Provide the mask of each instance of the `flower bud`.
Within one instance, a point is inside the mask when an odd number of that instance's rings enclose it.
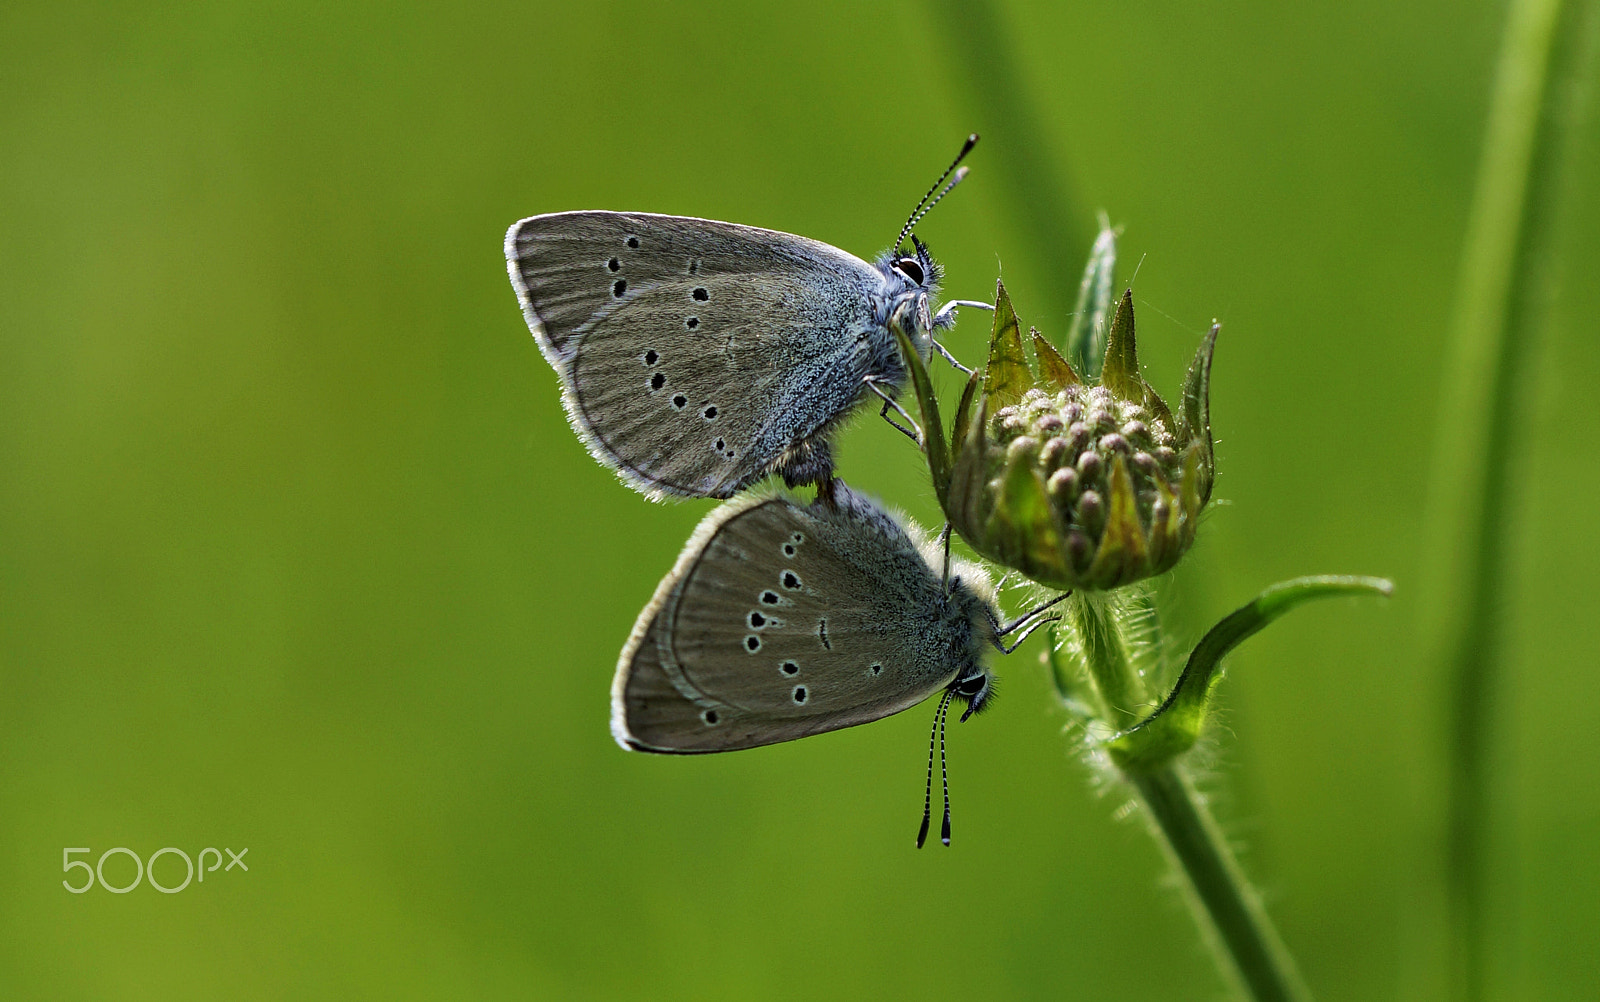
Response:
[[[946,448],[926,372],[912,376],[931,433],[942,437],[926,443],[937,492],[952,526],[979,553],[1054,588],[1091,590],[1115,588],[1168,570],[1192,544],[1200,513],[1211,496],[1214,462],[1208,403],[1209,371],[1217,330],[1214,326],[1200,345],[1183,387],[1182,405],[1177,415],[1142,378],[1137,361],[1131,291],[1116,304],[1098,382],[1084,382],[1050,342],[1031,330],[1036,365],[1029,365],[1016,316],[1002,283],[998,288],[988,366],[970,380],[955,417],[952,439]]]

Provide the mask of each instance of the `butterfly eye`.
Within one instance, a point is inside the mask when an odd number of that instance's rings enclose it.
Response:
[[[925,278],[925,274],[921,263],[915,257],[902,257],[894,262],[894,267],[916,285],[923,285]]]
[[[957,681],[953,687],[956,695],[970,698],[979,695],[987,686],[987,679],[984,675],[981,674]]]

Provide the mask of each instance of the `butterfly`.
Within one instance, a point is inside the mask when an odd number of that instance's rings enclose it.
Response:
[[[846,416],[872,395],[882,398],[885,417],[907,375],[893,334],[898,326],[927,358],[934,349],[959,366],[933,335],[954,325],[958,306],[993,308],[987,303],[959,300],[934,308],[941,272],[911,228],[967,174],[958,165],[977,140],[975,134],[913,212],[891,250],[870,263],[823,242],[787,233],[700,218],[631,212],[571,211],[528,217],[511,226],[504,241],[508,271],[527,322],[546,358],[559,375],[568,421],[594,457],[648,497],[730,497],[774,473],[790,486],[827,481],[834,469],[829,439]]]
[[[984,661],[991,650],[1010,653],[1042,620],[1047,604],[1008,624],[1002,624],[989,578],[980,566],[949,556],[947,532],[935,540],[835,479],[819,488],[817,499],[808,505],[785,493],[754,492],[718,508],[703,520],[641,614],[620,656],[612,690],[612,732],[627,749],[667,753],[709,753],[767,745],[877,720],[943,692],[934,723],[942,749],[943,718],[952,699],[966,703],[962,721],[990,704],[995,677]],[[1024,627],[1023,636],[1008,648],[1001,639]]]

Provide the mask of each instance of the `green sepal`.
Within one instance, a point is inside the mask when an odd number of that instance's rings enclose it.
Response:
[[[1191,443],[1183,455],[1183,467],[1180,482],[1180,496],[1183,510],[1187,516],[1197,518],[1204,506],[1206,498],[1202,496],[1203,465],[1202,448],[1199,443]],[[1209,495],[1209,484],[1204,484],[1204,494]]]
[[[890,324],[901,352],[903,362],[910,376],[913,392],[917,399],[922,419],[921,428],[921,444],[929,463],[930,472],[936,492],[941,497],[948,491],[951,469],[949,446],[945,438],[938,404],[927,368],[908,335],[901,328],[899,324]]]
[[[1142,401],[1148,391],[1141,376],[1137,359],[1133,303],[1131,289],[1126,291],[1117,304],[1108,335],[1101,378],[1101,384],[1123,399]]]
[[[1033,387],[1034,381],[1025,356],[1018,319],[1002,282],[998,282],[994,315],[994,323],[984,381],[984,396],[988,411],[992,413],[1005,406],[1017,404],[1027,390]]]
[[[1040,374],[1039,382],[1052,391],[1059,391],[1074,385],[1080,385],[1082,381],[1072,367],[1060,354],[1051,343],[1035,329],[1030,328],[1030,334]]]
[[[1146,384],[1143,403],[1145,407],[1151,414],[1152,421],[1159,422],[1169,431],[1181,436],[1181,432],[1168,405],[1153,388]]]
[[[1009,456],[1002,475],[999,501],[986,520],[984,539],[989,549],[1004,565],[1014,567],[1032,579],[1049,584],[1058,582],[1065,576],[1061,556],[1064,551],[1062,538],[1044,481],[1037,467],[1035,453],[1019,452]]]
[[[1170,568],[1176,561],[1181,552],[1183,545],[1181,534],[1183,511],[1179,500],[1163,477],[1156,477],[1155,481],[1158,503],[1152,509],[1152,518],[1148,533],[1149,543],[1149,559],[1151,566],[1159,572]]]
[[[1106,523],[1095,558],[1084,577],[1091,587],[1106,589],[1146,576],[1148,553],[1143,528],[1140,522],[1131,476],[1124,458],[1118,454],[1111,465],[1106,502]]]
[[[951,447],[959,453],[967,439],[974,409],[978,401],[978,392],[983,382],[983,376],[981,372],[974,371],[969,378],[963,390],[953,424],[951,439]]]
[[[1123,770],[1147,771],[1163,765],[1192,747],[1201,733],[1216,684],[1222,679],[1221,659],[1242,642],[1290,610],[1310,600],[1348,594],[1374,594],[1386,597],[1394,591],[1392,582],[1380,578],[1345,576],[1310,576],[1275,584],[1213,627],[1194,648],[1176,684],[1161,705],[1144,720],[1111,738],[1105,745],[1109,754]]]
[[[1186,375],[1182,392],[1180,437],[1200,447],[1200,468],[1206,472],[1200,485],[1199,499],[1202,505],[1209,500],[1212,486],[1210,473],[1214,468],[1214,450],[1209,413],[1209,385],[1212,361],[1220,324],[1214,324],[1200,345]]]
[[[994,500],[987,488],[988,472],[986,466],[988,410],[982,393],[975,393],[975,412],[967,421],[964,440],[954,442],[955,455],[950,484],[946,492],[938,496],[947,517],[957,533],[975,547],[982,537],[978,534],[986,522]]]

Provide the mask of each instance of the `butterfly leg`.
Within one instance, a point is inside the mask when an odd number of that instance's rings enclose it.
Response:
[[[970,376],[974,370],[967,367],[954,357],[937,338],[930,338],[931,345],[954,367],[959,370],[965,375]]]
[[[1070,596],[1072,592],[1068,591],[1022,615],[1010,623],[1003,626],[996,624],[996,630],[997,636],[1003,637],[1022,627],[1039,614],[1054,606]]]
[[[1005,625],[995,624],[995,638],[992,642],[1003,654],[1010,654],[1020,646],[1034,630],[1045,624],[1060,621],[1061,616],[1053,616],[1042,618],[1035,618],[1073,593],[1068,591],[1026,613],[1010,623]],[[1026,627],[1016,641],[1008,647],[999,640],[1022,627]]]
[[[868,389],[884,400],[879,416],[920,445],[922,441],[922,433],[920,428],[903,407],[877,385],[877,381],[871,376],[863,378]],[[901,425],[887,414],[891,407],[910,424],[910,428]]]
[[[932,322],[932,329],[942,329],[953,327],[956,321],[954,312],[960,307],[971,307],[991,311],[995,310],[992,304],[979,301],[955,300],[943,305],[934,316]]]
[[[1036,621],[1027,627],[1013,644],[1008,647],[997,644],[1002,653],[1009,655],[1024,643],[1028,637],[1035,629],[1046,624],[1060,621],[1061,617],[1057,616],[1051,616]]]

